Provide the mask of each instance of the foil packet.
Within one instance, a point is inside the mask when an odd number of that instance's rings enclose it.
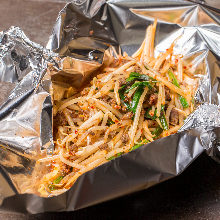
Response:
[[[220,10],[205,4],[201,4],[189,1],[132,1],[126,0],[92,1],[80,0],[67,4],[59,14],[46,49],[30,41],[19,28],[13,27],[9,30],[0,34],[0,81],[1,85],[0,116],[0,178],[1,182],[0,193],[1,209],[10,211],[36,213],[51,211],[71,211],[82,208],[140,190],[145,189],[181,174],[201,153],[205,151],[216,160],[220,162],[220,114],[219,110],[220,72]],[[200,78],[200,83],[195,99],[200,105],[186,120],[183,126],[178,133],[164,138],[159,139],[94,169],[80,176],[70,190],[58,196],[47,198],[39,197],[30,186],[42,176],[41,169],[36,162],[40,155],[53,152],[51,83],[62,81],[73,83],[79,85],[91,74],[101,66],[105,60],[107,48],[112,44],[117,50],[119,46],[130,55],[138,48],[144,38],[146,28],[154,19],[158,19],[156,38],[156,54],[167,49],[174,40],[179,37],[173,52],[183,55],[184,61],[192,64],[192,69],[196,76]],[[62,70],[62,64],[67,56],[74,60],[74,71]],[[52,75],[46,70],[49,63],[56,67],[58,74]]]

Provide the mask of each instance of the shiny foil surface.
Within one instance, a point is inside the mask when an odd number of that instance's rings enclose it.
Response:
[[[19,28],[13,27],[9,30],[0,34],[0,81],[1,85],[0,116],[0,178],[1,182],[0,193],[1,209],[19,212],[39,213],[49,211],[72,211],[140,190],[145,189],[178,175],[186,169],[204,150],[217,161],[220,161],[220,114],[219,110],[220,98],[220,10],[202,1],[179,1],[150,0],[146,1],[118,0],[96,0],[92,1],[79,0],[68,4],[59,14],[46,49],[30,41]],[[191,62],[194,74],[201,79],[195,99],[199,106],[186,120],[183,126],[178,133],[152,142],[90,171],[80,176],[70,190],[56,197],[44,198],[35,195],[33,184],[42,174],[36,162],[40,155],[53,152],[52,125],[52,102],[50,92],[52,78],[46,71],[48,62],[53,63],[59,70],[55,81],[59,81],[66,77],[79,86],[83,79],[91,74],[101,66],[105,59],[106,51],[110,45],[120,47],[130,55],[139,47],[144,38],[146,28],[157,17],[158,23],[155,41],[156,46],[155,55],[167,49],[173,41],[177,38],[174,54],[182,54],[186,63]],[[74,72],[69,72],[61,69],[63,60],[66,55],[74,58]],[[58,55],[59,59],[52,59]]]

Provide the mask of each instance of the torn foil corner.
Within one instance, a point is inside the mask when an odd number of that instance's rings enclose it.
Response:
[[[33,183],[34,179],[33,175],[36,167],[36,161],[40,153],[46,149],[52,149],[53,145],[52,126],[52,103],[49,89],[51,82],[44,79],[48,62],[53,62],[54,53],[29,40],[20,28],[16,27],[12,27],[7,31],[0,33],[0,80],[3,85],[0,90],[5,96],[1,99],[0,112],[0,159],[1,173],[10,179],[13,190],[20,193],[29,192],[34,192],[34,189],[28,189]],[[3,184],[0,188],[3,189],[7,185]]]

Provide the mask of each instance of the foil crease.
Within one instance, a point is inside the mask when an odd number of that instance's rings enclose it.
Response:
[[[219,110],[220,98],[219,94],[220,64],[220,11],[206,4],[202,4],[189,1],[159,1],[103,0],[87,1],[83,0],[67,4],[59,14],[46,49],[30,41],[19,28],[14,27],[0,35],[0,77],[2,94],[0,106],[0,172],[0,178],[2,185],[0,189],[1,209],[22,212],[36,213],[50,211],[71,211],[150,187],[180,174],[203,152],[205,151],[216,160],[220,162],[220,114]],[[174,40],[178,39],[173,52],[183,55],[185,63],[192,63],[192,69],[196,77],[200,78],[200,84],[194,100],[201,105],[187,118],[183,126],[178,133],[152,142],[86,173],[81,176],[70,190],[58,196],[50,198],[43,198],[33,194],[31,190],[25,190],[34,179],[34,173],[39,172],[36,163],[39,154],[47,150],[52,151],[52,102],[50,92],[51,81],[58,83],[64,79],[72,79],[71,83],[81,85],[83,79],[98,69],[104,62],[107,49],[112,44],[117,50],[119,46],[130,55],[137,49],[144,38],[146,28],[155,18],[159,19],[155,41],[156,45],[155,55],[167,49]],[[67,56],[75,62],[74,71],[62,68]],[[58,71],[57,75],[46,72],[47,62],[51,62],[56,66]],[[59,54],[60,59],[51,59]],[[81,64],[82,68],[78,68]]]
[[[52,104],[49,89],[51,82],[43,79],[46,72],[47,62],[52,60],[53,54],[39,45],[30,41],[18,27],[11,27],[9,30],[0,34],[0,79],[2,86],[0,89],[1,94],[5,94],[1,97],[0,116],[0,159],[1,173],[0,180],[5,183],[0,187],[1,197],[7,196],[17,192],[24,193],[26,188],[34,180],[33,173],[35,169],[37,157],[39,152],[44,149],[52,149],[53,145],[51,113],[52,111]],[[30,189],[29,192],[35,192]]]

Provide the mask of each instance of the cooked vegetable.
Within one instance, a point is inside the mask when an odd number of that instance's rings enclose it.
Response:
[[[137,106],[139,102],[141,96],[144,91],[144,86],[140,85],[137,89],[133,97],[131,104],[131,108],[134,114],[136,112]]]
[[[128,85],[127,83],[127,85],[123,85],[119,90],[119,96],[121,100],[121,103],[126,106],[126,107],[128,111],[132,111],[132,110],[129,103],[126,101],[124,101],[126,97],[125,94],[126,89]]]
[[[182,97],[184,96],[179,95],[179,98],[181,103],[183,107],[184,108],[190,107],[189,106],[189,105],[186,99],[187,98]]]
[[[134,83],[131,87],[126,90],[125,93],[127,93],[131,90],[137,87],[141,86],[145,87],[146,86],[150,89],[152,89],[153,88],[149,81],[144,81],[142,82],[138,82]]]
[[[168,124],[166,120],[164,108],[164,105],[162,105],[161,112],[159,118],[160,122],[162,126],[163,130],[168,130],[169,128]]]
[[[150,79],[154,79],[148,76],[149,75],[144,75],[137,72],[131,72],[129,76],[126,80],[128,82],[136,80],[140,80],[149,81]]]
[[[178,81],[173,73],[171,69],[169,69],[168,72],[169,77],[174,85],[178,87],[179,89],[180,87],[179,82]],[[190,107],[189,106],[189,105],[186,99],[187,98],[182,97],[184,96],[179,95],[179,98],[181,103],[183,107],[184,108]]]
[[[154,139],[158,138],[163,131],[163,130],[160,126],[156,128],[154,132],[151,133],[155,136],[153,137]]]
[[[149,108],[148,109],[145,114],[145,117],[149,119],[155,120],[157,118],[156,113],[157,113],[157,109],[156,108],[152,114],[152,107],[151,107]]]
[[[60,182],[63,178],[63,176],[60,176],[54,180],[53,183],[55,184],[59,184]]]
[[[142,143],[134,145],[130,150],[131,151],[136,149],[140,147],[149,142],[149,141],[145,139],[146,140],[142,141]]]
[[[48,186],[51,191],[58,189],[57,188],[54,184],[59,184],[60,182],[63,178],[63,176],[60,176],[56,178],[53,182],[53,184],[48,184],[50,185]]]
[[[126,80],[128,82],[136,80],[137,81],[151,81],[153,83],[157,82],[155,79],[147,75],[138,73],[139,72],[131,72],[129,76]]]
[[[163,130],[168,130],[169,128],[167,121],[165,116],[164,105],[162,105],[161,110],[161,112],[159,118]],[[157,114],[157,110],[156,108],[153,114],[152,113],[152,106],[150,109],[149,107],[145,114],[145,117],[149,119],[155,120],[157,117],[156,112]]]
[[[79,91],[72,89],[70,94],[63,96],[59,95],[59,103],[56,99],[56,106],[58,107],[54,113],[54,145],[55,143],[54,155],[39,159],[39,162],[48,162],[52,161],[51,172],[45,175],[41,180],[39,192],[44,195],[56,195],[70,188],[80,175],[92,169],[105,163],[158,138],[163,137],[176,132],[182,126],[184,118],[192,112],[194,107],[192,98],[189,95],[193,96],[195,91],[190,91],[198,85],[194,78],[190,79],[191,84],[187,85],[186,74],[185,69],[180,67],[182,66],[180,55],[177,62],[170,62],[178,55],[173,55],[173,43],[164,53],[160,53],[155,59],[154,54],[154,37],[156,26],[156,22],[147,29],[147,36],[142,45],[132,57],[132,58],[127,55],[117,55],[109,60],[109,65],[99,70],[102,72],[93,79],[90,87],[86,87],[79,95]],[[171,69],[177,69],[177,79]],[[184,89],[180,86],[179,81],[184,85]],[[57,93],[54,89],[53,94]],[[192,84],[195,80],[195,85]]]
[[[116,155],[109,158],[106,159],[108,160],[112,160],[122,155],[124,153],[122,152],[118,153]]]
[[[109,125],[109,126],[113,124],[116,124],[112,121],[113,120],[109,118],[107,121],[107,125]]]
[[[48,188],[52,191],[57,189],[58,188],[54,185],[53,184],[49,184]]]

